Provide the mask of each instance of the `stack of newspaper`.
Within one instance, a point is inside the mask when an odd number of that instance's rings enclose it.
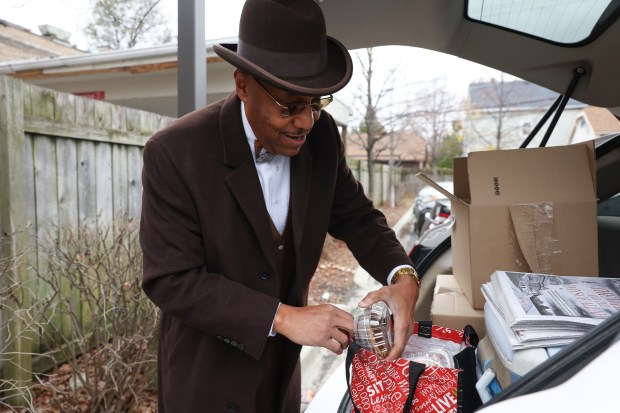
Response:
[[[560,276],[517,272],[497,271],[492,274],[490,282],[483,284],[482,291],[489,305],[484,307],[490,309],[508,337],[513,349],[556,346],[568,344],[591,329],[611,315],[620,310],[620,279],[595,277]]]

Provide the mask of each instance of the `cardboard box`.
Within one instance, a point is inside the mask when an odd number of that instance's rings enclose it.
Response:
[[[455,219],[452,236],[453,273],[471,304],[477,309],[483,309],[484,301],[480,288],[495,270],[519,271],[563,275],[598,276],[598,253],[595,155],[592,141],[584,143],[557,147],[472,152],[466,157],[454,159],[454,194],[449,193],[423,174],[417,175],[425,182],[445,194],[451,201],[451,209]]]
[[[477,310],[473,308],[464,294],[456,279],[453,275],[445,275],[441,274],[437,276],[431,308],[431,319],[433,324],[459,330],[468,324],[472,326],[481,339],[486,335],[486,330],[483,310]]]

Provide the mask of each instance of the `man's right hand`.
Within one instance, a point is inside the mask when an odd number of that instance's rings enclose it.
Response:
[[[274,323],[274,330],[297,344],[323,347],[339,355],[346,349],[354,336],[354,319],[353,315],[330,304],[322,304],[314,306],[297,307],[281,304],[275,316]]]

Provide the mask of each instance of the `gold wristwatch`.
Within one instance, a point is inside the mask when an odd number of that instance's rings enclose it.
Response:
[[[400,277],[404,275],[413,277],[413,278],[419,288],[421,284],[421,282],[417,273],[414,268],[408,267],[405,267],[398,269],[394,274],[391,281],[392,285],[396,283],[396,282]]]

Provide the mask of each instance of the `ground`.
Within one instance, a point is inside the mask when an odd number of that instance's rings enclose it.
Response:
[[[327,301],[334,304],[343,304],[347,302],[347,295],[353,286],[353,277],[358,264],[343,242],[328,236],[326,240],[320,262],[310,287],[308,301],[310,305],[318,304]],[[54,413],[77,412],[89,412],[88,404],[83,401],[77,405],[70,405],[66,402],[61,405],[52,406],[50,402],[52,398],[49,389],[45,389],[34,391],[36,412]],[[412,204],[412,200],[407,199],[402,201],[395,208],[385,207],[380,208],[386,216],[389,226],[393,227]],[[153,413],[157,412],[156,393],[152,391],[141,395],[143,402],[130,413]],[[66,390],[70,380],[70,367],[64,364],[51,373],[58,390]],[[0,413],[13,411],[18,412],[31,412],[32,410],[11,409],[0,405]]]
[[[357,262],[351,253],[347,248],[344,242],[334,239],[328,235],[324,247],[319,265],[310,286],[308,301],[308,305],[313,305],[328,301],[335,304],[341,304],[346,302],[347,293],[353,285],[353,276],[358,266]],[[412,204],[412,200],[407,199],[401,201],[395,208],[385,207],[380,208],[386,216],[389,226],[393,227]]]

